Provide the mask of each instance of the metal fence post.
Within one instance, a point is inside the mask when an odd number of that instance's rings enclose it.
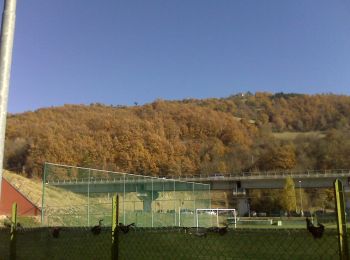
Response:
[[[87,225],[90,226],[90,183],[91,173],[91,169],[89,169],[88,172],[88,176],[87,197]]]
[[[338,237],[339,251],[339,255],[341,260],[348,260],[349,258],[349,253],[347,239],[346,221],[345,216],[345,202],[344,198],[343,185],[341,181],[337,179],[334,183],[335,201],[336,207],[337,221]]]
[[[43,179],[42,186],[42,198],[41,215],[41,225],[44,225],[45,209],[45,196],[46,180],[46,176],[48,168],[48,166],[46,162],[45,161],[44,166],[43,176],[42,179]]]
[[[111,255],[111,259],[114,260],[118,260],[118,256],[119,252],[118,247],[119,243],[118,242],[119,238],[118,234],[119,232],[118,231],[119,215],[118,217],[119,209],[119,195],[114,195],[112,199],[112,236]]]
[[[15,202],[12,206],[11,226],[10,239],[10,259],[12,260],[16,259],[16,240],[17,236],[16,232],[17,222],[17,205]]]

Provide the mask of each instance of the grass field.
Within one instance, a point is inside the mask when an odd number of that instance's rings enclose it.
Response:
[[[327,228],[324,235],[321,239],[315,239],[304,229],[231,229],[224,235],[209,233],[205,236],[198,236],[194,234],[185,233],[185,229],[177,228],[138,228],[126,234],[119,234],[119,259],[338,259],[338,248],[336,230]],[[111,245],[110,228],[106,227],[99,235],[95,236],[86,228],[67,228],[61,231],[59,238],[53,238],[48,228],[38,228],[19,231],[17,242],[17,259],[110,259]],[[8,244],[2,241],[8,241],[8,230],[0,230],[0,259],[8,259]]]

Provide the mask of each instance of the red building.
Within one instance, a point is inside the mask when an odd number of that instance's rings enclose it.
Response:
[[[3,177],[2,182],[2,195],[0,201],[0,215],[11,215],[12,205],[15,201],[17,204],[17,212],[18,216],[36,216],[40,214],[41,214],[41,210],[24,195],[12,185],[5,179]]]

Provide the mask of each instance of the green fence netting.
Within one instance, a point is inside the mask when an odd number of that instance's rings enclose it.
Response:
[[[336,229],[326,229],[322,238],[315,240],[306,229],[229,229],[221,231],[214,228],[147,228],[131,227],[128,233],[119,231],[118,245],[119,259],[244,259],[339,259],[337,236]],[[93,234],[90,227],[62,227],[58,234],[54,236],[54,227],[46,227],[26,228],[22,227],[17,230],[17,259],[31,260],[48,259],[111,259],[111,227],[102,227],[99,234]],[[0,259],[9,259],[9,229],[0,229]]]
[[[91,226],[103,217],[105,224],[110,224],[111,200],[113,195],[118,194],[120,198],[119,219],[124,223],[135,222],[138,226],[147,227],[186,226],[192,226],[196,224],[195,209],[200,208],[211,208],[210,191],[210,185],[191,182],[187,182],[163,178],[159,178],[139,175],[86,168],[61,165],[46,163],[44,169],[42,207],[42,224],[52,226]],[[201,221],[203,226],[211,226],[211,219]]]

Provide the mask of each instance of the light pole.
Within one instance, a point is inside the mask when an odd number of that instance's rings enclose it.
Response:
[[[3,162],[4,148],[5,138],[6,120],[7,112],[8,94],[10,82],[11,67],[12,61],[12,56],[13,44],[15,28],[16,6],[16,0],[5,0],[4,5],[1,28],[0,43],[0,199],[1,197],[1,189],[3,169]]]
[[[299,181],[299,186],[300,200],[300,213],[302,217],[303,215],[303,210],[302,199],[301,186],[301,182],[303,181],[299,180],[298,183]]]

